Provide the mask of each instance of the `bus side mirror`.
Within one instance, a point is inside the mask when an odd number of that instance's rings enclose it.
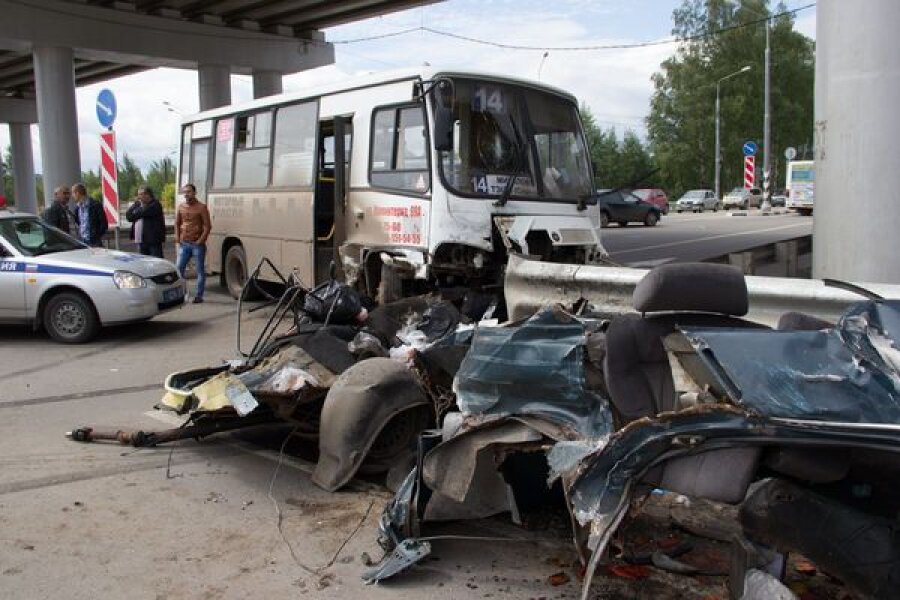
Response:
[[[444,79],[437,82],[432,96],[433,102],[434,124],[434,144],[436,151],[452,151],[454,147],[454,125],[455,121],[453,113],[453,86],[451,81]]]

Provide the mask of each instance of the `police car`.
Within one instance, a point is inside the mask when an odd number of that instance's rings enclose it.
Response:
[[[34,324],[35,328],[43,326],[53,339],[67,343],[83,343],[94,337],[102,326],[147,320],[162,312],[183,305],[185,296],[185,283],[171,262],[161,259],[87,246],[59,230],[49,226],[33,215],[0,209],[0,322],[9,323],[26,322]]]

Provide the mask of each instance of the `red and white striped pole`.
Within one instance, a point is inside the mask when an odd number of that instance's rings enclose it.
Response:
[[[755,156],[749,155],[745,156],[744,165],[744,188],[749,189],[754,187],[755,179]]]
[[[101,162],[101,185],[104,210],[108,224],[115,227],[115,241],[116,249],[119,249],[119,226],[120,222],[119,205],[117,186],[117,169],[115,132],[111,131],[101,133],[100,140]]]

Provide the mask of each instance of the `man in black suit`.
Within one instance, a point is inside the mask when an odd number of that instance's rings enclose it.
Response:
[[[155,197],[151,188],[143,186],[138,189],[138,196],[135,202],[126,210],[126,219],[133,224],[132,227],[131,236],[138,245],[141,254],[163,258],[163,244],[165,240],[165,224],[162,206]]]

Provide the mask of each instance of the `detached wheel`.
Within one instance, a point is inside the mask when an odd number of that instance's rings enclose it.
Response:
[[[224,284],[231,296],[236,299],[239,299],[248,278],[248,272],[246,255],[242,245],[234,245],[229,248],[224,257],[223,266]],[[256,290],[249,290],[244,299],[251,299],[258,294],[252,293]]]
[[[73,292],[62,292],[52,297],[45,306],[42,317],[44,326],[48,334],[58,342],[75,344],[84,343],[95,337],[100,328],[100,323],[93,306],[89,299],[81,294]]]
[[[600,224],[602,228],[604,228],[608,227],[610,221],[610,217],[608,213],[605,211],[601,211],[600,216]]]
[[[644,220],[644,225],[649,227],[653,227],[658,223],[659,219],[659,215],[654,211],[649,211]]]

